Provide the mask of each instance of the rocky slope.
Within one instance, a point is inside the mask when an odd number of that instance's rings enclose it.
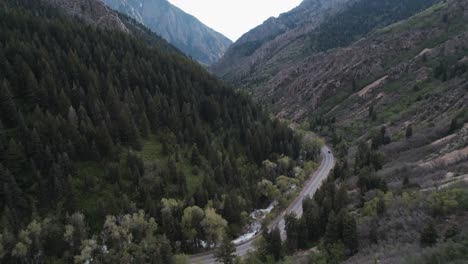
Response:
[[[467,180],[468,174],[468,0],[453,0],[438,3],[412,17],[376,31],[349,46],[315,54],[295,65],[291,65],[281,71],[256,93],[270,99],[271,106],[280,116],[301,120],[312,117],[311,127],[330,137],[337,153],[344,152],[344,158],[351,169],[346,179],[338,183],[347,185],[352,203],[347,207],[355,216],[358,222],[359,252],[344,262],[349,264],[366,263],[432,263],[434,258],[439,263],[465,263],[468,256],[460,251],[467,248],[468,231],[465,224],[467,218],[468,204]],[[359,170],[359,161],[363,145],[376,152],[372,155],[381,156],[381,167],[368,170]],[[362,187],[368,176],[386,181],[385,189],[367,189]],[[433,225],[437,237],[429,247],[423,243],[425,227]],[[378,209],[378,201],[383,201],[383,212]],[[453,237],[449,230],[455,230]]]
[[[218,60],[232,43],[231,41],[221,34],[208,27],[192,16],[184,12],[170,3],[166,0],[103,0],[103,2],[112,8],[121,12],[133,18],[146,26],[154,32],[161,36],[189,56],[206,65],[210,65]]]
[[[220,62],[212,67],[214,73],[228,81],[255,91],[258,88],[269,88],[268,81],[276,77],[281,78],[280,72],[285,68],[298,64],[320,52],[326,51],[334,48],[348,46],[360,38],[377,29],[406,18],[432,5],[435,1],[414,0],[410,1],[394,0],[388,0],[376,2],[371,0],[337,0],[333,1],[307,0],[295,9],[282,15],[277,19],[271,19],[245,35],[238,41],[232,45]]]
[[[289,12],[283,14],[276,18],[271,18],[267,20],[261,25],[251,30],[245,34],[231,46],[219,62],[212,66],[212,70],[218,75],[229,81],[239,84],[243,84],[244,80],[254,71],[259,68],[265,68],[265,64],[271,65],[283,60],[290,60],[296,57],[303,46],[301,42],[307,34],[315,29],[329,16],[335,14],[346,6],[346,4],[354,0],[305,0],[297,7]],[[288,54],[283,57],[282,54]]]
[[[248,43],[255,43],[256,39],[248,34],[243,37],[244,43],[235,43],[220,63],[213,67],[217,74],[246,88],[278,116],[296,121],[311,121],[305,126],[328,138],[339,161],[334,176],[341,175],[335,182],[336,188],[346,186],[349,203],[345,209],[357,219],[358,253],[343,251],[340,257],[339,244],[318,246],[318,250],[327,258],[338,258],[350,264],[365,263],[465,263],[468,258],[468,230],[465,223],[468,216],[468,43],[468,0],[431,1],[361,0],[346,3],[343,10],[324,18],[315,29],[299,37],[280,40],[282,35],[293,34],[294,29],[282,28],[285,32],[273,34],[272,38],[244,50],[235,48]],[[428,226],[436,236],[427,247],[424,236]],[[271,26],[254,34],[264,37],[270,28],[273,33],[277,28]],[[319,263],[321,259],[313,256],[300,263]],[[281,48],[268,50],[264,48],[274,43]]]

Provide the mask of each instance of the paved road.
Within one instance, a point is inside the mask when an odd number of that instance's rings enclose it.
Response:
[[[304,187],[298,196],[283,213],[276,218],[269,226],[269,230],[277,226],[278,226],[280,230],[282,239],[286,239],[285,224],[284,217],[290,213],[295,213],[298,217],[302,215],[302,203],[303,199],[309,196],[313,196],[320,187],[324,179],[326,179],[335,164],[335,159],[330,149],[326,146],[321,149],[322,162],[320,166],[310,177],[305,184]],[[213,252],[208,252],[206,253],[192,256],[190,262],[193,264],[215,264],[216,262]],[[254,251],[254,244],[258,237],[258,235],[250,240],[236,246],[236,255],[241,256],[245,256],[250,251]]]

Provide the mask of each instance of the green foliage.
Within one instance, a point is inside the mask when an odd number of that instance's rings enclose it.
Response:
[[[466,239],[461,239],[461,241],[450,241],[442,244],[438,244],[437,246],[427,250],[418,256],[409,258],[408,260],[403,263],[407,264],[411,264],[426,263],[430,264],[449,263],[464,263],[468,257],[468,244]]]
[[[386,212],[386,204],[383,198],[380,198],[378,201],[376,210],[377,214],[379,217],[383,217]]]
[[[406,130],[405,135],[407,139],[411,138],[413,135],[413,128],[411,124],[407,126]]]
[[[221,216],[216,213],[215,209],[211,208],[207,208],[205,211],[205,218],[201,221],[201,225],[204,231],[206,239],[208,244],[216,244],[221,241],[221,240],[225,234],[225,230],[227,226],[227,221],[222,218]]]
[[[324,237],[324,241],[326,245],[330,245],[339,239],[340,236],[338,228],[338,223],[339,223],[336,215],[334,211],[332,211],[329,216],[328,219],[325,233]]]
[[[436,243],[437,243],[438,236],[437,231],[433,223],[430,223],[426,225],[421,232],[420,241],[421,245],[424,247],[426,247],[434,245]]]
[[[376,29],[381,28],[409,17],[433,5],[438,0],[415,0],[411,1],[401,0],[384,0],[380,1],[364,0],[353,4],[339,15],[339,19],[330,18],[321,25],[317,31],[312,33],[310,37],[311,41],[311,45],[310,50],[322,51],[338,47],[346,46]]]
[[[203,68],[180,54],[159,38],[138,26],[127,18],[121,17],[133,34],[105,30],[82,23],[79,19],[67,17],[42,1],[22,0],[5,0],[0,6],[0,190],[0,208],[6,212],[0,228],[10,228],[15,235],[35,218],[56,214],[63,218],[80,210],[86,218],[90,233],[99,235],[107,215],[133,214],[140,209],[160,224],[159,234],[166,234],[161,245],[170,240],[170,247],[190,251],[199,250],[201,238],[218,242],[226,226],[242,226],[240,213],[262,205],[265,201],[258,199],[255,187],[266,176],[261,173],[261,162],[269,159],[275,162],[280,157],[290,157],[288,166],[268,176],[273,183],[280,174],[292,179],[295,160],[299,158],[301,140],[287,125],[272,119],[262,108],[213,77]],[[182,222],[185,207],[208,208],[209,202],[213,205],[211,211],[206,211],[201,226]],[[86,241],[86,255],[92,256],[100,242],[90,236]],[[163,201],[178,201],[167,209]],[[228,193],[234,193],[226,201],[220,201]],[[269,199],[278,195],[273,190],[269,195]],[[66,259],[62,252],[56,254]],[[11,247],[7,254],[11,258]]]
[[[235,252],[236,250],[234,245],[229,238],[229,237],[225,236],[221,244],[216,250],[215,255],[214,253],[217,262],[225,264],[234,264],[235,258],[236,257]]]
[[[175,264],[188,264],[189,262],[189,257],[185,255],[174,255],[172,259],[172,262]]]
[[[468,191],[464,189],[456,188],[455,189],[451,189],[443,191],[433,193],[429,198],[429,208],[432,213],[437,216],[445,215],[456,212],[459,210],[468,210]]]
[[[386,181],[369,169],[368,168],[365,170],[361,171],[360,175],[359,173],[359,178],[357,183],[359,188],[360,188],[361,194],[365,194],[367,192],[371,190],[376,189],[383,191],[387,191],[387,186]]]
[[[299,232],[305,232],[301,230],[300,231],[299,219],[297,219],[295,214],[290,214],[285,217],[285,228],[287,236],[286,247],[287,251],[291,253],[295,252],[299,247]]]
[[[357,223],[354,217],[348,214],[347,213],[344,217],[343,222],[343,235],[342,233],[343,238],[343,242],[345,246],[351,255],[357,252],[359,244],[358,243]]]
[[[266,251],[270,253],[273,257],[275,261],[279,261],[282,256],[283,251],[282,248],[282,243],[280,231],[278,228],[274,228],[271,232],[264,232],[267,230],[264,230],[263,236],[266,242]]]

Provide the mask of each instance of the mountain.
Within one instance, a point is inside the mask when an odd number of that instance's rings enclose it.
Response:
[[[247,33],[232,45],[220,61],[211,67],[215,74],[228,81],[239,85],[250,90],[267,86],[266,82],[276,76],[281,70],[304,60],[315,53],[342,46],[346,46],[375,29],[379,28],[408,17],[428,7],[435,2],[434,0],[390,1],[372,1],[336,0],[332,1],[318,0],[305,0],[299,6],[291,11],[281,15],[278,19],[273,18],[268,20],[263,24]]]
[[[302,45],[298,44],[307,34],[315,29],[328,17],[344,9],[352,0],[305,0],[300,5],[289,12],[282,14],[277,18],[271,18],[267,20],[261,25],[253,29],[246,33],[229,48],[219,62],[212,66],[212,71],[219,76],[231,82],[238,84],[245,85],[245,80],[255,73],[256,70],[260,70],[268,67],[272,64],[276,64],[277,61],[291,60],[302,54],[298,54]],[[279,54],[285,54],[284,49],[289,52],[283,56],[279,56]]]
[[[233,43],[228,38],[208,27],[195,18],[170,3],[166,0],[103,0],[105,4],[133,18],[146,26],[151,30],[164,38],[189,56],[205,65],[210,65],[218,61],[227,49]]]
[[[468,0],[430,1],[375,1],[359,0],[349,4],[339,12],[327,18],[314,30],[282,49],[278,50],[239,78],[236,74],[243,71],[244,65],[227,71],[225,78],[250,89],[251,94],[279,117],[297,121],[303,129],[309,129],[327,139],[337,159],[335,169],[313,198],[303,201],[303,218],[287,217],[289,224],[285,246],[294,263],[465,263],[468,258],[468,229],[465,225],[468,205]],[[273,258],[277,251],[265,250],[245,262],[254,263],[256,258]],[[273,247],[276,243],[273,234],[265,234],[267,244],[263,250]],[[296,57],[292,51],[294,46],[300,50]],[[311,246],[316,246],[307,254],[302,253]]]
[[[302,138],[285,124],[271,118],[262,108],[211,75],[201,66],[185,56],[157,36],[147,31],[132,19],[117,14],[96,1],[86,0],[4,0],[0,7],[0,263],[11,263],[180,263],[175,253],[190,253],[202,250],[204,244],[217,244],[226,233],[232,237],[238,236],[249,221],[248,212],[265,207],[276,199],[286,200],[291,194],[286,186],[300,184],[319,159],[320,143],[311,141],[304,149]]]

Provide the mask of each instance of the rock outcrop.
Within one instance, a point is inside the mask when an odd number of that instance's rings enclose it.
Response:
[[[203,64],[210,65],[219,60],[224,54],[227,49],[233,42],[221,34],[203,24],[199,20],[183,11],[170,3],[166,0],[101,0],[110,7],[133,18],[147,27],[152,31],[159,35],[178,48],[187,55],[193,58]]]

